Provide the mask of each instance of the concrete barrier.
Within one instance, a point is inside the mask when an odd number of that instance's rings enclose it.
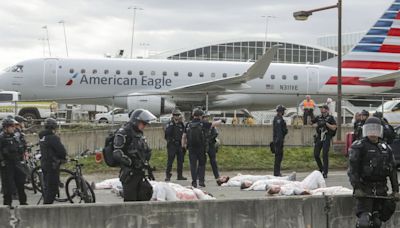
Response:
[[[9,228],[11,227],[10,222],[11,212],[9,208],[5,206],[0,206],[0,228]]]
[[[146,202],[118,204],[101,204],[34,206],[19,207],[16,211],[16,217],[20,220],[16,227],[85,227],[89,228],[108,227],[152,228],[157,227],[183,227],[196,228],[208,227],[229,228],[233,227],[242,228],[271,227],[321,228],[326,227],[327,218],[325,213],[326,201],[323,196],[308,196],[304,197],[273,197],[264,199],[220,200],[182,202]],[[332,198],[328,221],[331,228],[355,227],[356,218],[354,214],[354,200],[349,196],[338,196]],[[390,228],[400,227],[400,206],[389,222],[383,227]]]
[[[272,127],[267,125],[247,126],[240,125],[236,126],[228,125],[220,126],[220,133],[219,137],[223,145],[240,146],[267,146],[272,140]],[[70,154],[75,154],[86,149],[94,150],[104,146],[104,141],[108,134],[109,130],[94,130],[90,131],[64,132],[60,134],[62,141]],[[289,126],[289,132],[286,138],[285,143],[286,146],[311,146],[313,143],[313,136],[315,133],[315,128],[310,126],[304,126],[298,129],[291,126]],[[166,149],[166,142],[164,138],[164,133],[162,127],[158,127],[154,128],[149,128],[144,131],[151,148],[156,149]],[[31,142],[38,142],[38,135],[28,135],[27,139]],[[345,132],[352,131],[352,127],[344,127],[342,133],[342,139],[345,139]]]

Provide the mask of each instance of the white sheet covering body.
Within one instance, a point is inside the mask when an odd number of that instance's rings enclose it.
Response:
[[[239,173],[238,175],[233,177],[228,180],[228,182],[222,184],[221,186],[232,187],[240,187],[243,182],[248,181],[253,183],[260,180],[291,180],[295,179],[295,177],[296,173],[292,173],[291,175],[282,177],[278,177],[271,175],[243,175]]]

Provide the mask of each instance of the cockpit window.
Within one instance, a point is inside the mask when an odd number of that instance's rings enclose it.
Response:
[[[14,65],[16,66],[12,66],[10,70],[12,72],[23,72],[23,66],[21,65]]]

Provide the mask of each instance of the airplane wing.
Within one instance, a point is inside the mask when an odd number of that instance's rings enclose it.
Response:
[[[395,72],[383,75],[371,77],[366,78],[361,80],[361,81],[373,83],[386,82],[391,81],[395,81],[399,79],[400,77],[400,71],[397,71]]]
[[[263,78],[273,59],[277,52],[279,45],[276,45],[271,48],[257,61],[242,75],[238,76],[220,79],[212,81],[203,82],[181,87],[176,88],[169,91],[172,94],[181,92],[202,91],[207,92],[229,90],[234,90],[241,89],[250,87],[245,83],[251,80],[258,78]]]

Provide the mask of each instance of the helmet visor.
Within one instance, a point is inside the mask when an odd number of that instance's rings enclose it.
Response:
[[[383,126],[381,124],[373,123],[367,123],[369,124],[364,124],[362,129],[363,135],[363,137],[372,136],[374,136],[382,138],[383,136]]]
[[[150,123],[155,121],[157,119],[156,116],[155,116],[150,112],[146,110],[143,110],[139,115],[137,118],[137,120],[144,122],[146,124],[150,124]]]

